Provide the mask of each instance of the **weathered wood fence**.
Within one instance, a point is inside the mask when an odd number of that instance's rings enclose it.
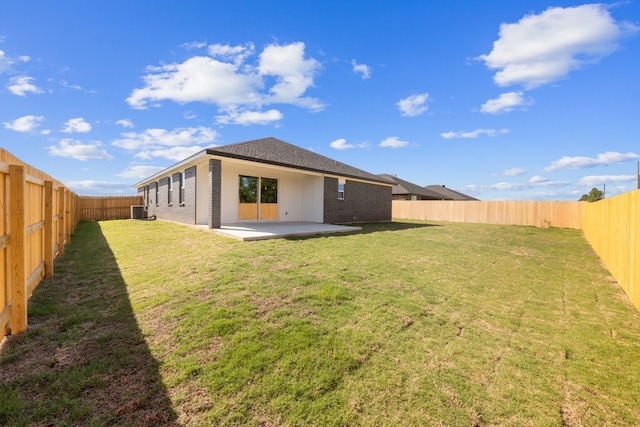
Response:
[[[569,228],[582,230],[585,237],[634,305],[640,312],[640,190],[631,192],[593,203],[582,202],[510,201],[392,201],[392,216],[396,219],[411,219],[443,221]]]
[[[131,218],[131,206],[139,205],[143,205],[143,197],[137,196],[107,196],[103,197],[85,196],[78,196],[77,211],[78,218],[82,221],[91,221],[110,220]]]
[[[78,220],[75,215],[76,195],[55,179],[23,162],[5,150],[0,148],[0,212],[4,220],[0,222],[0,338],[10,332],[14,334],[24,331],[27,326],[27,300],[42,278],[53,276],[53,258],[64,253],[64,248],[75,228]]]

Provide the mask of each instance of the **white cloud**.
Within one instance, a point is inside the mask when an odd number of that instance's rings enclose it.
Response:
[[[99,146],[101,146],[100,142],[95,142],[87,144],[71,139],[62,139],[57,146],[52,146],[48,147],[50,155],[74,159],[84,161],[93,159],[100,160],[110,160],[114,158]]]
[[[35,130],[40,124],[44,120],[44,116],[27,115],[14,120],[11,122],[2,122],[5,128],[19,132],[31,132]]]
[[[116,120],[116,124],[126,128],[133,128],[134,126],[133,122],[131,120],[127,119],[122,119],[117,121]]]
[[[92,130],[91,125],[82,118],[75,118],[67,121],[64,126],[62,130],[63,133],[86,133]]]
[[[252,42],[245,45],[240,45],[234,46],[219,44],[210,45],[207,50],[211,57],[217,57],[224,60],[230,61],[237,65],[240,65],[245,62],[247,58],[255,53],[255,47]]]
[[[115,175],[124,178],[132,178],[143,179],[153,175],[162,170],[166,168],[164,167],[153,166],[147,165],[135,165]]]
[[[176,63],[147,68],[149,72],[143,79],[145,84],[143,88],[133,90],[127,101],[132,108],[145,109],[148,103],[154,101],[171,100],[179,103],[202,102],[215,104],[224,112],[237,110],[260,108],[265,105],[280,103],[304,107],[314,111],[323,110],[323,106],[317,99],[303,96],[308,88],[312,86],[314,77],[320,67],[319,62],[312,58],[305,58],[305,43],[298,42],[286,45],[270,44],[260,53],[257,65],[246,62],[249,57],[255,54],[252,44],[244,46],[210,45],[208,51],[211,56],[194,56],[181,63]]]
[[[585,64],[595,62],[611,53],[617,49],[617,41],[624,36],[638,31],[638,27],[629,23],[617,22],[611,17],[607,4],[586,4],[574,7],[551,7],[538,15],[532,14],[526,15],[516,23],[500,25],[499,38],[493,44],[493,50],[488,54],[477,57],[489,68],[499,70],[494,76],[494,81],[501,86],[519,84],[529,89],[559,80]]]
[[[178,147],[173,147],[166,149],[158,149],[154,150],[142,151],[136,154],[135,157],[139,159],[146,160],[154,158],[165,158],[177,162],[183,160],[192,155],[203,150],[205,147],[197,146],[182,146]]]
[[[514,183],[502,182],[490,185],[489,188],[493,190],[510,191],[514,190],[517,191],[543,187],[557,187],[569,185],[569,183],[565,181],[550,181],[542,177],[533,177],[527,182],[518,182]]]
[[[521,168],[511,168],[513,169],[509,169],[502,172],[501,175],[508,176],[517,176],[522,175],[525,173],[525,169]]]
[[[588,168],[603,165],[610,165],[625,162],[634,159],[640,158],[640,155],[632,152],[626,153],[613,152],[609,151],[604,153],[598,154],[597,158],[593,158],[582,156],[571,157],[565,156],[558,160],[553,161],[550,165],[543,169],[548,172],[563,169],[577,169]]]
[[[205,47],[206,47],[207,43],[205,42],[191,42],[187,43],[184,43],[179,46],[181,47],[188,50],[195,49],[201,49]]]
[[[63,87],[72,89],[77,90],[82,90],[84,89],[80,86],[76,84],[71,84],[68,82],[64,80],[63,80],[59,82]]]
[[[531,105],[533,101],[525,101],[522,92],[509,92],[501,94],[498,98],[489,100],[482,105],[481,108],[481,113],[496,114],[513,111],[514,107]]]
[[[330,146],[335,149],[340,150],[344,150],[349,149],[357,147],[356,146],[352,144],[348,144],[344,138],[341,138],[330,143]]]
[[[16,59],[7,55],[4,51],[0,50],[0,73],[7,72],[16,61]],[[25,55],[17,56],[17,61],[22,62],[30,62],[30,57]],[[0,36],[0,42],[2,42],[2,38]]]
[[[604,175],[600,176],[586,176],[582,178],[578,183],[585,186],[594,187],[602,184],[618,182],[623,182],[634,181],[638,178],[634,175]]]
[[[536,175],[536,176],[531,177],[529,180],[530,183],[535,184],[544,183],[550,181],[546,178],[541,176]]]
[[[266,47],[260,55],[259,73],[263,76],[275,76],[277,83],[269,89],[270,95],[265,98],[264,103],[286,103],[305,107],[318,112],[325,107],[316,99],[302,96],[307,89],[313,85],[313,78],[320,67],[320,63],[314,59],[304,59],[304,52],[305,46],[303,42],[298,42],[283,46],[273,44]]]
[[[397,148],[401,148],[405,147],[409,145],[409,142],[400,140],[399,137],[392,136],[394,137],[389,137],[382,141],[379,145],[380,147]]]
[[[201,144],[209,144],[214,142],[217,136],[216,131],[206,127],[191,127],[187,128],[180,128],[169,131],[164,129],[148,129],[141,133],[129,132],[121,134],[124,138],[113,141],[112,145],[131,151],[142,151],[161,150],[167,147],[190,147]]]
[[[26,76],[18,76],[10,79],[10,83],[7,87],[12,94],[25,97],[27,93],[42,93],[43,91],[30,82],[35,78]]]
[[[477,129],[473,131],[456,131],[458,132],[451,131],[440,134],[442,135],[440,136],[446,139],[461,138],[474,139],[482,135],[493,137],[502,134],[506,134],[510,131],[507,129],[496,130],[494,129]]]
[[[0,73],[7,71],[10,67],[13,62],[11,58],[7,56],[5,52],[1,50],[0,51]]]
[[[418,94],[412,95],[404,99],[402,99],[398,102],[396,104],[400,110],[403,116],[411,117],[420,115],[427,111],[428,107],[427,103],[429,95],[428,93]]]
[[[135,194],[135,191],[130,184],[106,181],[83,180],[79,181],[65,181],[65,184],[76,193],[82,195],[120,195]]]
[[[280,111],[273,109],[264,112],[258,111],[248,111],[238,112],[234,110],[233,111],[229,111],[224,115],[216,116],[216,123],[221,124],[238,124],[242,125],[263,124],[267,124],[281,120],[284,116]]]
[[[145,109],[149,101],[171,100],[179,103],[196,102],[214,103],[223,108],[246,103],[259,104],[262,96],[255,90],[261,86],[261,79],[255,74],[243,74],[237,65],[219,62],[209,57],[197,56],[191,58],[180,64],[169,64],[149,69],[150,73],[143,78],[145,85],[142,89],[134,89],[126,101],[134,108]]]
[[[353,68],[353,72],[361,75],[362,79],[369,79],[371,76],[371,68],[367,65],[363,64],[359,64],[354,60],[352,60],[351,63]]]

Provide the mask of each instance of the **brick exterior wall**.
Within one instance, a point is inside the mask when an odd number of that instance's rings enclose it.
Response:
[[[222,209],[221,202],[222,173],[221,164],[221,160],[217,159],[209,159],[209,172],[208,179],[209,183],[208,218],[208,228],[221,228],[221,213]]]
[[[161,178],[158,182],[149,185],[149,195],[148,216],[155,216],[156,218],[189,224],[195,224],[196,220],[196,166],[184,170],[184,203],[180,203],[180,173],[174,174],[170,177]],[[171,198],[171,204],[169,204],[169,182],[171,179],[173,183],[173,188]],[[156,185],[158,189],[156,201]]]
[[[344,200],[338,200],[338,179],[325,177],[324,184],[324,223],[376,222],[377,221],[391,221],[392,217],[392,188],[387,186],[378,185],[346,180],[345,189]]]

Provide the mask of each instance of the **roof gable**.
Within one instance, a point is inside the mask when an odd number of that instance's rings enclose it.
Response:
[[[206,150],[207,154],[285,167],[353,178],[387,184],[394,184],[387,179],[337,161],[272,137],[210,148]]]
[[[392,190],[392,194],[404,195],[405,194],[413,194],[421,196],[430,199],[439,200],[444,198],[442,195],[420,186],[388,174],[380,174],[381,177],[391,180],[396,183]]]
[[[473,197],[467,195],[448,188],[443,185],[429,185],[424,187],[424,188],[434,192],[442,195],[446,198],[450,200],[480,200]]]

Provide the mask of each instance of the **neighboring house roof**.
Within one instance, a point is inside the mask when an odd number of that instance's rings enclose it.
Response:
[[[379,176],[395,182],[396,184],[392,189],[392,195],[403,195],[407,194],[411,195],[415,194],[425,198],[436,200],[440,200],[444,198],[443,195],[440,194],[420,186],[388,174],[380,174]]]
[[[442,195],[444,199],[451,200],[480,200],[473,197],[467,195],[448,188],[443,185],[430,185],[423,187],[426,189]]]
[[[208,154],[286,167],[347,177],[388,184],[394,184],[389,180],[318,154],[272,137],[215,147],[206,150]]]
[[[168,171],[187,164],[204,155],[210,155],[237,159],[254,162],[339,176],[390,185],[394,185],[394,182],[376,175],[340,162],[272,137],[260,139],[220,146],[209,148],[197,153],[186,159],[138,183],[136,187],[163,175]]]

